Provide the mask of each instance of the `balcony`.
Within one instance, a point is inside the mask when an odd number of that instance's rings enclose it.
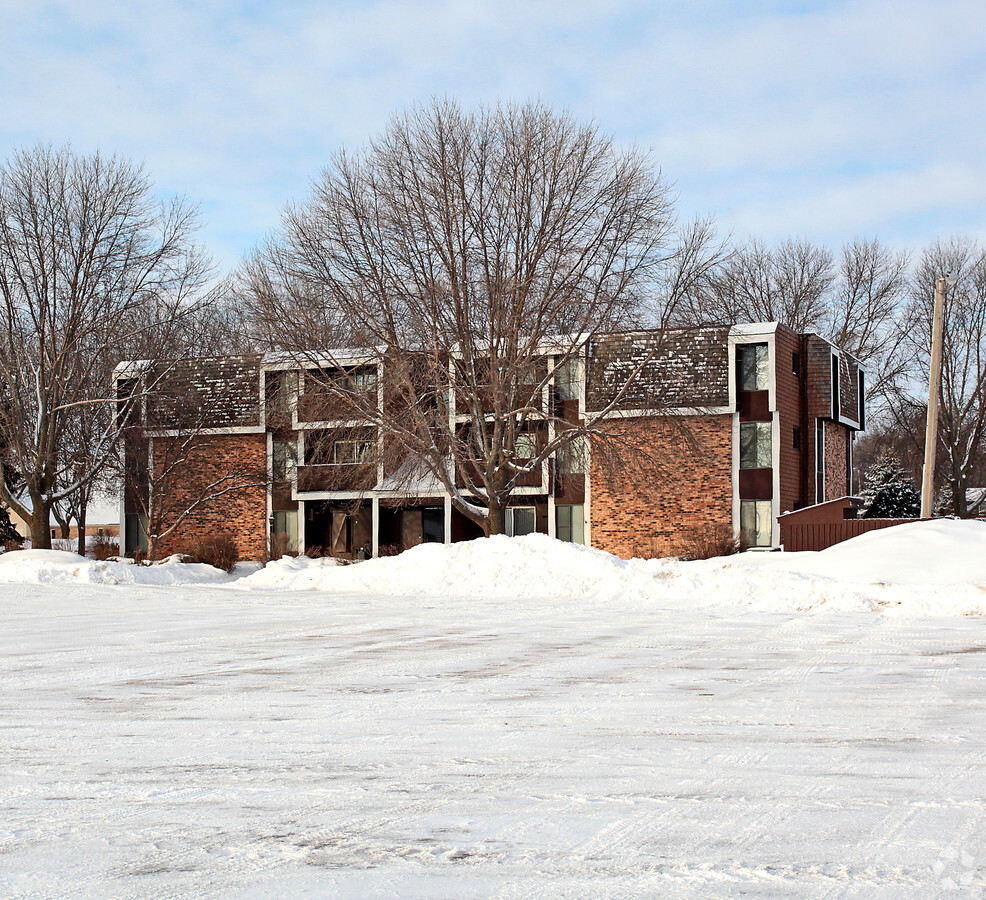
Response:
[[[347,491],[365,491],[373,488],[377,481],[377,468],[375,463],[348,464],[344,463],[332,463],[328,464],[300,466],[298,470],[298,492]]]

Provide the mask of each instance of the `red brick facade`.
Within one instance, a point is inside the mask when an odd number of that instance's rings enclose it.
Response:
[[[775,515],[849,493],[848,452],[859,414],[859,364],[816,335],[798,334],[774,322],[722,328],[681,329],[669,335],[645,332],[605,335],[592,342],[578,361],[582,378],[541,386],[528,427],[541,446],[550,428],[580,424],[611,401],[620,415],[610,425],[628,434],[619,462],[593,446],[588,476],[561,467],[561,458],[552,458],[519,483],[510,505],[534,510],[533,518],[515,511],[507,528],[520,535],[532,528],[578,541],[584,535],[582,513],[587,511],[591,545],[624,557],[687,554],[693,542],[729,536],[740,521],[757,546],[778,546]],[[341,556],[429,540],[459,540],[475,534],[445,520],[443,492],[437,487],[408,499],[371,461],[335,457],[338,447],[361,442],[376,447],[377,426],[359,424],[358,441],[345,429],[331,441],[336,426],[296,417],[311,393],[291,362],[246,355],[218,360],[188,360],[176,368],[175,387],[147,406],[141,430],[134,426],[127,452],[136,473],[149,461],[159,472],[172,440],[159,434],[209,434],[192,456],[174,467],[179,483],[158,492],[156,475],[126,483],[127,545],[133,551],[138,526],[163,531],[142,519],[150,486],[158,510],[165,509],[164,529],[192,506],[196,507],[158,548],[158,555],[188,548],[203,537],[227,533],[237,542],[241,558],[264,558],[269,526],[278,539],[329,546]],[[387,358],[368,363],[360,354],[358,367],[386,400]],[[241,483],[236,489],[203,503],[218,480],[234,473]],[[352,369],[339,365],[325,376],[349,384]],[[619,394],[621,381],[640,368],[631,390]],[[393,507],[421,506],[416,516],[393,513]]]
[[[643,418],[631,427],[631,439],[643,449],[634,461],[614,471],[598,461],[594,453],[591,465],[591,533],[593,546],[626,558],[672,555],[680,550],[683,541],[697,533],[724,526],[732,530],[732,417],[728,415]]]
[[[241,558],[259,560],[265,558],[267,539],[267,498],[265,480],[267,445],[265,434],[224,434],[202,439],[179,469],[180,480],[160,486],[159,498],[164,515],[162,532],[182,513],[210,491],[215,492],[222,479],[232,476],[237,480],[229,483],[250,484],[230,491],[193,509],[159,547],[158,557],[188,549],[196,540],[206,536],[228,534],[236,542]],[[169,438],[158,438],[153,441],[155,458],[167,458]]]

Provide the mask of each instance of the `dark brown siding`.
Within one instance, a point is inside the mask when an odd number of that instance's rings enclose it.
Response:
[[[799,368],[803,367],[803,355],[799,336],[783,327],[778,327],[775,338],[776,407],[778,412],[780,440],[779,459],[780,468],[779,505],[781,512],[792,510],[805,503],[803,454],[806,446],[802,396],[802,380],[793,370],[793,354],[798,354]],[[794,428],[801,428],[801,451],[794,449]]]
[[[897,525],[921,521],[917,519],[851,519],[842,521],[823,523],[786,523],[781,519],[781,540],[784,551],[819,551],[867,532]]]

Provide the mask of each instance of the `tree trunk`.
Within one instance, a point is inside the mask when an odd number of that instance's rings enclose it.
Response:
[[[483,524],[485,533],[487,537],[506,533],[506,510],[503,505],[493,498],[491,498],[489,506],[489,513]]]
[[[86,531],[87,509],[87,501],[83,495],[80,500],[77,517],[78,535],[77,553],[82,556],[86,556]]]
[[[966,489],[967,479],[962,475],[955,479],[952,487],[953,493],[952,500],[953,512],[956,517],[961,518],[968,518],[968,511],[966,495]]]
[[[51,549],[50,518],[50,509],[37,498],[33,498],[33,507],[28,522],[31,533],[31,541],[33,549]]]

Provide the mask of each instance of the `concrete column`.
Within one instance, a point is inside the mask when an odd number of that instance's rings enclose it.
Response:
[[[306,501],[298,501],[298,507],[297,530],[297,542],[300,554],[306,552],[305,539],[306,507]]]
[[[379,555],[379,533],[380,505],[378,496],[373,496],[371,501],[372,521],[372,557],[376,559]]]
[[[447,495],[444,498],[444,544],[451,544],[452,518],[452,504],[451,497]]]

